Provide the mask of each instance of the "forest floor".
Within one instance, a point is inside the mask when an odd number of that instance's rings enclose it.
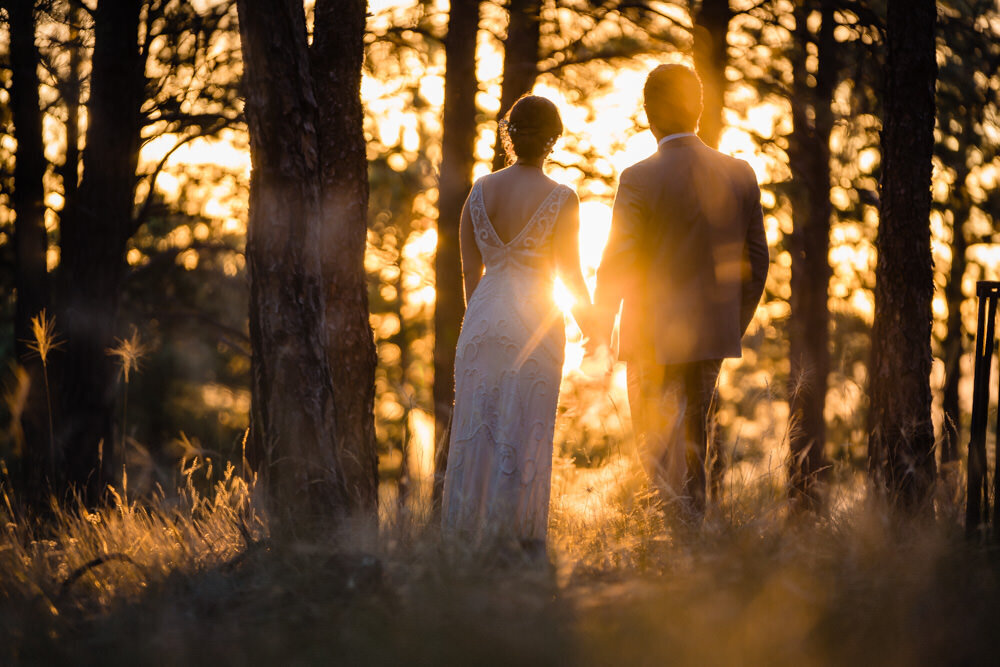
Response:
[[[421,516],[385,516],[379,531],[354,530],[331,539],[273,539],[253,512],[245,483],[231,472],[213,486],[197,492],[194,479],[205,470],[190,469],[179,497],[136,503],[125,498],[101,513],[63,509],[44,537],[8,517],[0,548],[0,665],[426,664],[431,665],[897,665],[996,664],[995,624],[1000,615],[1000,556],[965,540],[949,504],[930,522],[901,521],[872,505],[857,488],[841,485],[825,516],[789,519],[774,485],[761,479],[732,488],[698,531],[666,532],[633,463],[620,460],[586,471],[561,462],[555,474],[549,563],[532,562],[511,553],[472,553],[462,544],[448,544]]]

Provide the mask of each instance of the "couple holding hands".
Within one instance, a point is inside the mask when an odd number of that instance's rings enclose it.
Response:
[[[443,529],[470,536],[499,535],[517,538],[529,553],[544,553],[550,495],[554,428],[565,346],[563,318],[553,299],[553,282],[558,275],[576,300],[573,313],[592,348],[609,342],[615,316],[621,308],[619,358],[627,363],[629,404],[643,465],[671,517],[697,523],[705,509],[707,432],[722,359],[741,356],[741,341],[762,294],[769,263],[758,184],[750,165],[706,146],[695,134],[702,109],[702,86],[695,71],[683,65],[662,65],[650,72],[644,87],[644,105],[658,152],[622,171],[614,204],[611,231],[598,272],[593,305],[582,276],[579,255],[579,202],[575,191],[546,177],[542,164],[564,128],[554,103],[538,96],[523,96],[509,111],[500,131],[510,166],[477,180],[467,198],[459,228],[467,309],[456,349],[455,395],[442,510]]]

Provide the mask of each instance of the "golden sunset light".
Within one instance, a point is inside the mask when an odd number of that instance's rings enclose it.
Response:
[[[996,422],[1000,286],[1000,4],[991,0],[0,0],[0,613],[0,665],[653,665],[995,665],[1000,475]]]

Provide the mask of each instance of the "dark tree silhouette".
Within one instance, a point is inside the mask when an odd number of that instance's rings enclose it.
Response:
[[[508,13],[509,20],[504,45],[503,79],[502,84],[500,110],[497,118],[498,122],[521,96],[531,91],[538,76],[541,19],[540,14],[542,4],[541,0],[509,0]],[[498,124],[494,146],[493,171],[505,167],[506,156],[500,138],[500,129]]]
[[[945,379],[942,398],[943,434],[940,453],[943,473],[949,468],[945,464],[958,461],[962,418],[959,401],[959,383],[961,379],[961,360],[971,336],[963,326],[961,309],[966,297],[962,284],[969,263],[966,254],[971,241],[976,241],[968,224],[974,208],[989,206],[988,202],[976,202],[967,183],[974,164],[991,162],[998,156],[997,146],[990,141],[979,141],[987,115],[996,112],[1000,96],[988,77],[983,79],[969,75],[969,66],[975,66],[985,73],[996,72],[1000,62],[1000,47],[995,34],[979,21],[982,16],[996,15],[997,6],[988,0],[953,0],[939,4],[938,45],[944,60],[938,76],[937,95],[939,137],[934,151],[945,167],[954,173],[951,195],[946,201],[933,203],[944,218],[951,219],[951,264],[944,293],[948,307],[947,330],[940,351],[945,365]]]
[[[14,325],[15,353],[26,372],[29,384],[27,400],[20,419],[19,438],[23,454],[23,481],[27,495],[38,505],[44,504],[47,488],[46,479],[54,478],[55,460],[48,424],[44,371],[41,361],[28,347],[32,338],[31,319],[49,306],[49,283],[47,269],[47,235],[44,219],[44,177],[46,169],[42,132],[42,113],[39,102],[38,54],[34,2],[8,1],[3,4],[7,10],[10,29],[11,107],[17,149],[14,173],[14,189],[11,200],[16,217],[14,226],[15,260],[14,286],[17,296]]]
[[[790,362],[790,412],[794,425],[790,433],[790,479],[793,496],[813,503],[817,501],[815,483],[825,465],[824,449],[826,425],[824,411],[830,362],[828,291],[831,269],[828,258],[832,208],[830,200],[830,137],[834,122],[831,104],[837,76],[834,6],[833,0],[814,0],[797,4],[795,11],[795,30],[790,55],[793,79],[789,100],[792,108],[793,130],[789,137],[788,154],[792,179],[791,196],[795,229],[790,239],[791,269],[791,313],[789,324]],[[806,24],[811,11],[820,11],[821,23],[817,34],[813,35]],[[809,45],[815,45],[817,56],[816,72],[811,76],[806,63]]]
[[[887,50],[885,106],[882,136],[883,167],[880,222],[876,246],[878,251],[869,393],[872,429],[869,441],[869,471],[878,488],[883,489],[896,507],[914,511],[926,503],[934,483],[935,467],[930,385],[933,270],[930,246],[931,160],[934,144],[936,59],[935,54],[936,7],[934,0],[889,0],[887,18]]]
[[[442,149],[438,201],[438,238],[435,258],[436,298],[434,321],[434,402],[436,451],[433,496],[435,503],[439,501],[442,491],[448,451],[448,430],[454,402],[454,358],[464,307],[459,240],[459,223],[463,204],[472,184],[476,130],[475,94],[477,87],[475,64],[476,39],[479,21],[479,2],[471,1],[453,4],[449,14],[449,28],[445,39],[446,67]]]
[[[107,352],[113,341],[125,269],[125,244],[133,232],[133,196],[140,141],[141,107],[145,96],[144,57],[139,48],[140,0],[101,0],[95,14],[95,37],[89,101],[87,141],[82,158],[84,172],[75,197],[67,200],[60,225],[59,310],[57,325],[66,342],[65,354],[61,355],[59,386],[61,409],[57,426],[58,449],[65,456],[67,481],[85,491],[88,498],[94,501],[111,478],[114,459],[113,410],[115,367]]]
[[[730,22],[734,15],[728,0],[702,0],[694,10],[693,50],[695,65],[703,84],[704,111],[700,122],[699,135],[706,144],[717,147],[723,127],[724,96],[727,87],[726,70],[728,63],[728,32]]]
[[[83,19],[83,11],[77,4],[71,3],[68,14],[69,32],[69,39],[66,47],[69,52],[67,78],[58,84],[59,92],[66,109],[66,150],[63,162],[59,170],[63,182],[64,196],[69,201],[76,197],[79,179],[80,153],[80,115],[81,103],[83,47],[81,26]]]
[[[964,297],[962,284],[968,263],[966,256],[969,244],[966,227],[971,211],[971,197],[965,184],[970,172],[967,160],[963,159],[956,164],[955,179],[958,191],[951,201],[952,228],[951,251],[952,255],[947,284],[944,291],[948,308],[947,331],[943,346],[945,377],[942,399],[943,422],[942,426],[944,433],[941,449],[941,463],[946,464],[958,460],[959,437],[961,420],[959,401],[959,385],[961,378],[961,359],[965,350],[965,335],[961,309]],[[959,141],[962,146],[975,146],[972,116],[974,112],[968,109],[963,123]]]
[[[358,0],[332,14],[332,3],[318,2],[314,53],[309,54],[303,5],[295,0],[241,0],[238,4],[244,62],[247,122],[250,129],[252,166],[247,253],[251,281],[250,318],[252,361],[251,435],[246,454],[262,476],[281,517],[298,521],[335,518],[356,509],[373,516],[377,481],[370,396],[374,368],[361,257],[367,194],[363,147],[359,143],[361,128],[359,93],[365,2]],[[320,113],[318,101],[337,106]],[[358,383],[335,387],[337,380]],[[344,294],[328,295],[331,286]],[[345,340],[330,343],[338,335]]]
[[[367,3],[363,0],[344,2],[320,0],[316,3],[314,39],[310,52],[312,72],[318,105],[322,225],[321,236],[321,262],[325,285],[326,347],[333,381],[336,418],[333,427],[337,461],[353,507],[373,512],[377,501],[377,459],[373,412],[376,354],[370,320],[364,259],[366,246],[369,188],[360,91]]]

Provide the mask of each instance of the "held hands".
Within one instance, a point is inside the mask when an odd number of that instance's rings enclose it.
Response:
[[[573,309],[573,315],[584,336],[584,371],[591,375],[611,375],[615,361],[611,346],[611,334],[613,326],[613,319],[609,320],[599,308],[589,305]]]

